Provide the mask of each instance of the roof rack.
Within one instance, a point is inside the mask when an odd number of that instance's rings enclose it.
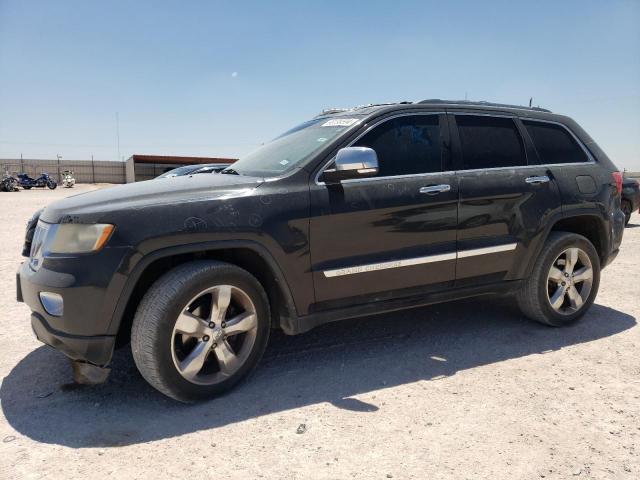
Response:
[[[539,107],[529,107],[525,106],[496,103],[484,101],[455,100],[431,99],[427,99],[415,103],[422,104],[456,104],[474,106],[496,107],[505,108],[528,110],[538,111],[542,112],[551,113],[550,110]]]
[[[315,116],[320,116],[327,115],[344,112],[351,110],[347,108],[327,108],[325,109],[324,109],[318,114]]]
[[[360,105],[349,108],[330,108],[324,109],[318,114],[315,116],[317,117],[339,113],[359,110],[367,108],[375,107],[379,107],[404,104],[411,104],[414,102],[406,101],[399,102],[375,103]]]

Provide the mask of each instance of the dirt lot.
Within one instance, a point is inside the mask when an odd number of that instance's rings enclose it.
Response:
[[[117,352],[110,381],[98,387],[73,388],[69,366],[62,355],[39,343],[30,332],[28,307],[15,301],[15,272],[19,265],[24,224],[33,211],[60,197],[98,187],[81,185],[72,190],[34,191],[0,195],[0,298],[3,310],[0,338],[0,478],[156,478],[327,478],[505,479],[524,478],[640,478],[640,331],[636,320],[640,315],[640,217],[635,214],[616,262],[604,271],[597,303],[580,323],[565,329],[550,329],[525,320],[508,300],[486,299],[460,302],[324,326],[301,337],[274,336],[261,367],[249,381],[225,397],[194,406],[179,405],[151,389],[137,373],[127,348]]]

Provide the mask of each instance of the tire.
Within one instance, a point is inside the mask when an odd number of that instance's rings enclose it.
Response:
[[[47,186],[50,190],[54,190],[57,186],[57,183],[54,181],[51,180],[47,182]]]
[[[563,326],[574,322],[584,315],[594,301],[598,291],[600,276],[600,264],[599,257],[592,243],[586,238],[577,234],[565,232],[551,232],[534,266],[530,276],[525,280],[522,288],[517,294],[517,301],[522,313],[531,319],[550,326]],[[565,277],[570,261],[567,253],[570,248],[572,252],[578,250],[577,261],[571,269],[570,277]],[[591,279],[577,280],[582,277],[587,278],[588,271],[582,269],[591,267]],[[559,308],[554,308],[551,303],[554,299],[561,303]],[[580,300],[577,299],[576,294],[580,295]]]
[[[631,218],[632,212],[632,207],[631,203],[627,200],[622,200],[621,204],[621,208],[625,216],[625,226],[629,224]]]
[[[147,291],[137,309],[132,325],[131,346],[135,364],[146,381],[165,395],[182,402],[192,402],[211,398],[227,391],[249,375],[259,363],[267,344],[270,330],[270,310],[267,295],[258,281],[246,271],[231,264],[215,261],[195,261],[178,266],[161,277]],[[251,310],[255,316],[250,320],[256,324],[252,329],[240,334],[229,333],[233,326],[223,329],[226,320],[230,323],[241,317],[247,319],[251,318]],[[229,307],[225,309],[226,315],[218,319],[214,303],[224,304],[224,298],[230,298]],[[188,363],[197,351],[205,352],[200,358],[204,358],[201,369],[191,368],[194,362]],[[198,319],[187,329],[180,329],[184,318],[191,321]],[[193,335],[180,333],[184,331],[195,331],[197,327],[198,333]],[[202,293],[212,289],[212,293]],[[236,322],[235,329],[241,325]]]
[[[29,190],[33,187],[31,186],[23,186],[23,189],[28,190]]]

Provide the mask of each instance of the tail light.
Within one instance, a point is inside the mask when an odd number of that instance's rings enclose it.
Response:
[[[622,174],[623,173],[615,171],[617,172],[612,172],[612,176],[613,184],[615,184],[616,190],[617,195],[621,195],[622,191]]]

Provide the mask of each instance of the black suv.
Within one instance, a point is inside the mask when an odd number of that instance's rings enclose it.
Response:
[[[431,100],[327,111],[281,135],[217,175],[196,175],[125,185],[66,198],[37,213],[27,226],[26,260],[18,273],[18,298],[32,308],[31,323],[37,337],[80,364],[107,367],[115,347],[130,342],[135,363],[146,380],[162,393],[184,402],[205,398],[231,388],[257,366],[273,327],[295,335],[327,322],[484,294],[513,294],[525,315],[547,325],[562,326],[581,317],[595,300],[602,268],[614,260],[621,242],[625,219],[621,207],[621,174],[594,141],[571,119],[542,109],[483,103]]]
[[[633,212],[637,210],[640,206],[640,182],[636,179],[623,177],[622,188],[622,193],[621,208],[625,216],[625,224],[629,223]]]

